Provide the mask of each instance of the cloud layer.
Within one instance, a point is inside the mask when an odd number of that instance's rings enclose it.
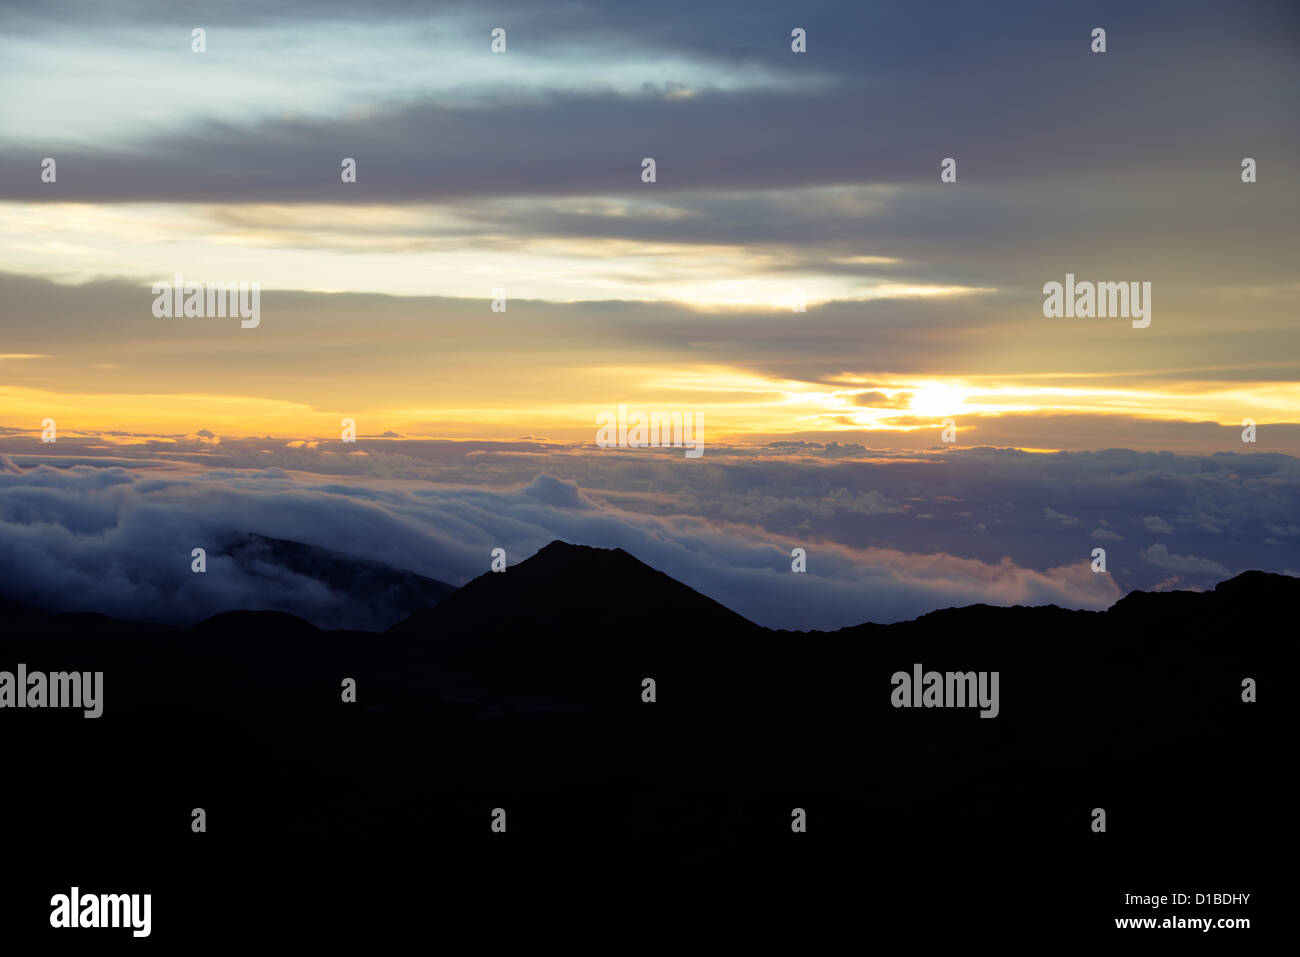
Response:
[[[132,444],[87,443],[80,452],[61,440],[59,456],[18,451],[12,439],[0,464],[0,579],[7,597],[64,609],[98,610],[117,616],[185,622],[229,608],[281,608],[335,625],[348,619],[346,599],[289,576],[249,576],[213,555],[214,545],[240,531],[299,541],[459,584],[487,570],[492,548],[505,548],[513,564],[554,539],[625,550],[761,624],[796,629],[830,629],[859,622],[904,620],[941,607],[979,602],[1105,608],[1130,588],[1208,587],[1246,567],[1294,573],[1300,560],[1300,461],[1281,455],[1189,457],[1122,451],[1044,455],[992,450],[889,454],[815,445],[761,450],[711,450],[700,461],[649,451],[596,452],[546,445],[365,440],[365,453],[252,440],[207,441],[196,435],[189,440]],[[208,573],[189,571],[193,547],[209,548]],[[1091,573],[1092,549],[1107,548],[1109,576]],[[807,549],[807,574],[791,572],[791,549]],[[653,612],[654,596],[629,596],[629,607]]]

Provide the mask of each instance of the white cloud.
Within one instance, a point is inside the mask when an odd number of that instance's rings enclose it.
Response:
[[[1081,526],[1083,523],[1080,519],[1057,511],[1049,507],[1043,509],[1043,517],[1060,521],[1062,525],[1069,526]]]
[[[1146,549],[1140,553],[1144,560],[1159,568],[1179,573],[1226,578],[1232,573],[1220,563],[1192,556],[1187,556],[1170,553],[1165,545],[1157,543]]]

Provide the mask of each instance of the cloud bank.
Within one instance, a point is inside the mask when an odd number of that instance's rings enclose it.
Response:
[[[474,443],[368,440],[364,455],[345,448],[287,448],[278,441],[224,438],[218,447],[198,437],[177,442],[91,443],[53,455],[18,451],[12,438],[0,463],[0,579],[4,596],[48,607],[183,623],[230,608],[281,608],[333,626],[350,621],[346,596],[321,593],[318,584],[289,575],[252,575],[214,554],[229,535],[248,532],[301,542],[389,565],[457,585],[487,571],[492,548],[505,548],[513,565],[553,540],[621,548],[763,625],[795,629],[831,629],[864,621],[900,621],[943,607],[980,602],[1102,609],[1133,588],[1206,588],[1247,567],[1294,573],[1300,560],[1300,461],[1281,455],[1180,456],[1119,450],[1041,455],[994,449],[888,453],[806,443],[795,453],[786,448],[714,449],[697,462],[650,451],[597,452],[539,443]],[[192,574],[190,552],[208,547],[208,573]],[[1109,575],[1091,573],[1091,552],[1106,547]],[[807,549],[807,574],[791,572],[791,549]],[[654,596],[629,596],[629,606],[653,615]]]

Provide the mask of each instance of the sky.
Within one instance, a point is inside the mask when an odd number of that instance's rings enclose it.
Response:
[[[408,556],[406,566],[461,580],[476,573],[488,539],[524,556],[564,532],[655,549],[641,496],[657,485],[653,514],[787,553],[807,539],[841,551],[846,587],[868,596],[783,612],[733,549],[716,554],[711,596],[786,627],[908,615],[972,597],[1104,607],[1120,587],[1203,587],[1241,567],[1295,568],[1295,458],[1300,452],[1300,355],[1296,348],[1300,11],[1291,3],[892,3],[549,4],[70,2],[0,6],[0,452],[9,464],[0,521],[11,543],[37,525],[79,530],[16,501],[50,491],[45,470],[112,484],[124,501],[155,502],[158,469],[190,488],[260,489],[267,468],[284,470],[292,493],[319,504],[314,484],[338,468],[362,485],[417,496],[423,483],[533,500],[556,481],[624,531],[538,518],[511,546],[495,528],[437,567]],[[703,416],[704,457],[595,447],[596,417],[622,406]],[[1047,318],[1044,284],[1077,281],[1150,283],[1149,327],[1121,318]],[[257,283],[260,321],[154,315],[155,282]],[[1107,539],[1124,554],[1109,579],[1055,572]],[[427,448],[474,450],[476,466],[505,456],[512,468],[478,475],[424,462]],[[1185,500],[1107,504],[1117,486],[1168,482]],[[903,582],[866,571],[946,559],[965,561]],[[344,419],[356,421],[357,446],[337,447]],[[669,548],[661,554],[690,583],[690,562]],[[39,442],[47,418],[57,422],[57,444]],[[786,503],[741,508],[735,494]],[[791,50],[793,29],[806,31],[806,53]],[[344,157],[356,161],[355,183],[340,177]],[[114,552],[124,568],[151,562]]]

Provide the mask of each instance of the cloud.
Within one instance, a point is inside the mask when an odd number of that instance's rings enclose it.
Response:
[[[592,507],[590,502],[583,496],[575,482],[562,480],[550,475],[540,474],[523,490],[523,494],[549,505],[559,508],[575,508],[580,509]]]
[[[816,4],[804,11],[815,55],[791,56],[786,31],[743,4],[574,4],[563,18],[521,3],[494,7],[493,16],[509,21],[513,48],[505,57],[487,54],[488,20],[467,10],[433,10],[388,3],[380,13],[330,3],[328,12],[296,7],[288,30],[288,15],[247,3],[221,12],[199,5],[191,18],[146,4],[112,4],[80,73],[77,38],[26,44],[16,37],[8,80],[25,78],[20,69],[58,64],[83,104],[58,83],[37,84],[3,123],[8,137],[49,143],[48,115],[98,122],[108,95],[116,128],[142,131],[118,149],[77,153],[64,189],[77,199],[301,199],[339,192],[328,176],[288,176],[280,171],[313,169],[341,143],[366,143],[369,174],[358,178],[356,193],[367,198],[597,192],[626,186],[629,154],[659,156],[662,182],[709,190],[820,183],[937,181],[938,158],[956,154],[979,184],[1160,169],[1162,175],[1203,168],[1222,143],[1249,142],[1263,154],[1286,155],[1295,139],[1282,102],[1254,95],[1281,83],[1296,26],[1283,7],[1256,4],[1249,20],[1227,25],[1223,17],[1167,1],[1108,12],[1110,30],[1145,55],[1133,70],[1097,70],[1073,13],[1022,2],[1006,9],[995,32],[968,5],[948,3],[932,19],[912,16],[905,6],[862,8]],[[179,122],[157,123],[156,114],[172,115],[171,89],[118,90],[110,80],[142,62],[171,68],[175,85],[192,100]],[[168,44],[187,45],[186,23],[208,22],[215,50],[178,70]],[[66,16],[0,7],[6,26],[46,34],[66,28]],[[36,177],[9,174],[27,161],[5,151],[0,182],[9,194],[36,195]],[[1080,115],[1106,116],[1108,135],[1129,145],[1124,151],[1098,149],[1093,131],[1074,121]],[[329,61],[349,82],[336,86],[326,70],[307,88],[297,81],[309,64]],[[77,3],[76,22],[95,16],[95,5]],[[385,49],[391,59],[376,70],[372,49]],[[865,114],[873,124],[844,123],[843,116]],[[978,35],[978,44],[943,40]],[[1253,95],[1256,111],[1236,108]],[[1016,162],[1000,162],[1013,143]],[[1032,110],[1032,136],[1023,119]]]
[[[1159,516],[1146,516],[1142,518],[1143,527],[1148,531],[1160,534],[1174,534],[1175,530],[1171,525]]]
[[[1060,521],[1061,525],[1072,526],[1079,526],[1083,524],[1079,519],[1059,512],[1049,507],[1043,509],[1044,517],[1051,519]]]
[[[749,615],[778,626],[835,627],[870,618],[911,617],[935,607],[977,601],[1105,606],[1119,594],[1108,580],[1099,580],[1082,564],[1035,571],[1005,559],[992,563],[935,552],[911,553],[891,548],[853,548],[804,538],[821,572],[796,578],[789,573],[786,544],[754,527],[680,514],[647,515],[594,501],[574,482],[543,473],[517,488],[430,487],[423,483],[317,477],[274,468],[255,470],[166,469],[163,473],[77,464],[59,468],[46,465],[0,475],[0,565],[6,594],[49,607],[98,610],[115,616],[185,622],[232,607],[278,608],[334,625],[363,623],[345,595],[332,595],[316,582],[291,575],[254,574],[219,555],[222,543],[242,531],[303,542],[458,583],[482,571],[492,546],[524,558],[554,538],[622,548]],[[191,573],[189,551],[196,546],[209,549],[208,572]],[[849,497],[845,513],[867,516],[865,512]]]
[[[458,584],[484,572],[490,549],[503,546],[516,562],[555,539],[621,548],[761,624],[802,629],[911,618],[940,607],[983,601],[1104,608],[1129,589],[1152,587],[1176,574],[1185,587],[1211,587],[1238,568],[1300,568],[1300,535],[1265,545],[1263,526],[1300,527],[1300,461],[1275,455],[1189,457],[1119,451],[1038,455],[990,450],[845,453],[809,443],[795,448],[712,448],[696,462],[653,450],[598,450],[519,443],[369,440],[365,457],[336,442],[305,449],[253,438],[225,438],[220,446],[181,447],[139,439],[111,447],[95,439],[60,438],[58,452],[27,436],[0,438],[0,593],[49,606],[182,621],[233,607],[275,607],[340,623],[353,614],[343,596],[320,595],[301,581],[251,579],[217,560],[203,577],[189,573],[189,550],[244,532],[298,541]],[[1088,562],[1102,518],[1119,528],[1151,515],[1155,506],[1179,522],[1183,556],[1157,544],[1143,551],[1109,548],[1110,576],[1092,575]],[[796,545],[809,551],[808,575],[791,574],[788,553]],[[1064,525],[1051,503],[1066,503],[1084,524]],[[1191,522],[1214,519],[1221,532],[1197,532]]]
[[[905,409],[909,407],[912,396],[909,392],[891,396],[879,390],[857,393],[853,398],[853,402],[859,405],[876,408],[890,408]]]
[[[1186,556],[1170,553],[1165,545],[1157,543],[1146,549],[1140,553],[1144,560],[1159,568],[1184,574],[1206,575],[1224,578],[1231,574],[1227,568],[1220,563],[1192,556]]]

